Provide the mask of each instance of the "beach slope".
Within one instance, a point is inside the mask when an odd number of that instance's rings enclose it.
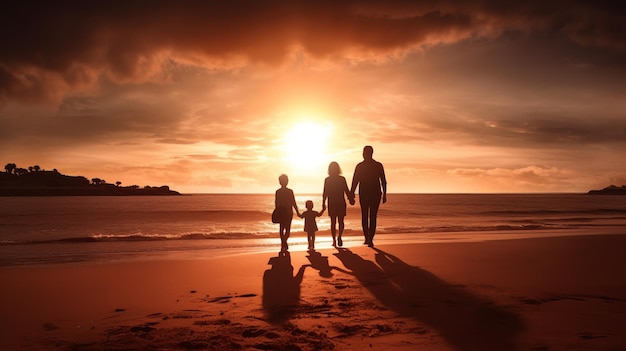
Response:
[[[622,270],[626,265],[626,235],[589,235],[476,242],[462,242],[380,245],[374,249],[361,246],[337,250],[329,248],[311,252],[293,250],[290,254],[254,253],[219,258],[183,259],[168,257],[123,262],[60,264],[45,266],[17,266],[0,268],[0,350],[198,350],[357,350],[374,348],[381,350],[626,350],[626,279]]]

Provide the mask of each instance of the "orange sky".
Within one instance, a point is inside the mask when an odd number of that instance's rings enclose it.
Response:
[[[37,5],[9,4],[0,16],[0,110],[0,162],[58,170],[64,174],[97,177],[127,185],[167,185],[182,192],[273,192],[278,186],[277,175],[288,173],[295,192],[321,192],[329,161],[339,162],[349,182],[364,145],[374,146],[374,158],[384,163],[391,192],[580,192],[626,182],[626,40],[625,10],[587,1],[527,1],[521,2],[485,1],[234,1],[223,2],[163,1],[91,3],[42,2]]]

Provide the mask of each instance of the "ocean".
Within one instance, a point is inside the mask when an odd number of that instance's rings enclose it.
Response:
[[[83,197],[0,197],[0,266],[143,258],[166,254],[185,255],[189,257],[199,257],[214,254],[235,254],[251,249],[272,251],[279,250],[278,226],[269,221],[274,199],[273,194],[252,195],[234,194],[194,194],[179,196]],[[584,233],[612,230],[626,232],[626,196],[571,194],[389,194],[387,203],[380,206],[376,240],[408,240],[429,242],[447,240],[480,240],[579,232]],[[346,246],[362,244],[360,210],[358,205],[348,207],[344,240]],[[329,218],[324,216],[318,219],[318,241],[323,248],[330,245]],[[294,216],[291,245],[305,244],[302,220]],[[303,210],[305,200],[314,200],[316,210],[321,210],[321,195],[296,196],[299,207]]]

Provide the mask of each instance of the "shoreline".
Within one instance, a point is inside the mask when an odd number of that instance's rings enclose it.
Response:
[[[22,266],[60,264],[80,264],[153,260],[202,259],[212,256],[225,257],[272,252],[279,248],[281,242],[276,235],[263,235],[256,238],[241,238],[174,239],[91,241],[86,240],[50,242],[16,243],[0,245],[0,256],[4,256],[4,262],[0,259],[0,269],[16,266]],[[378,233],[374,242],[381,245],[404,244],[455,243],[577,236],[618,235],[626,233],[626,226],[604,226],[592,228],[475,231],[430,232],[416,233]],[[306,251],[307,245],[306,233],[298,231],[292,234],[289,240],[290,251],[302,252]],[[363,240],[362,235],[353,230],[344,234],[344,248],[361,247]],[[318,232],[316,239],[316,249],[332,249],[332,239],[328,230]],[[67,252],[60,256],[58,252]],[[33,249],[38,249],[32,252],[27,252]]]
[[[626,325],[626,283],[622,270],[626,263],[622,250],[626,245],[626,232],[603,235],[588,231],[588,235],[573,235],[520,239],[466,242],[448,241],[434,243],[378,242],[375,249],[357,245],[341,250],[320,247],[314,254],[294,247],[288,258],[277,255],[277,250],[215,257],[187,257],[173,253],[169,256],[140,260],[0,267],[3,288],[0,297],[0,349],[57,350],[145,349],[159,345],[172,349],[258,349],[343,350],[373,347],[396,350],[553,350],[573,348],[591,350],[621,349],[626,347],[626,335],[620,326]]]

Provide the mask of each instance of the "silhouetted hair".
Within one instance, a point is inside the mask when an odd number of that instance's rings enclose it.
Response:
[[[334,175],[338,175],[342,174],[341,169],[338,163],[333,161],[333,162],[330,163],[328,167],[328,175],[332,176]]]
[[[363,148],[363,153],[366,154],[373,155],[373,153],[374,151],[372,146],[368,145]]]
[[[285,186],[287,185],[289,180],[287,175],[285,174],[281,174],[278,179],[280,184]]]
[[[308,209],[312,209],[313,207],[313,201],[309,200],[308,199],[305,203],[306,208]]]

